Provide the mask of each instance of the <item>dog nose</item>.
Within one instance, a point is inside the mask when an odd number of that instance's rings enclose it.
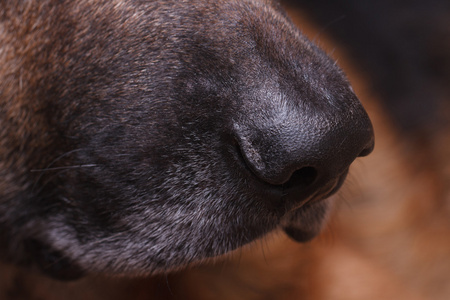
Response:
[[[364,109],[359,104],[357,109],[306,116],[302,113],[289,113],[270,118],[264,125],[256,126],[252,128],[237,126],[237,137],[241,153],[247,165],[254,175],[262,181],[272,185],[285,185],[285,187],[299,186],[308,187],[314,185],[319,186],[336,179],[347,172],[350,165],[356,158],[370,154],[374,146],[374,137],[372,125]]]

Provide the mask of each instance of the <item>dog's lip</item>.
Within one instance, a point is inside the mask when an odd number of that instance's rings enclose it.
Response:
[[[285,213],[288,214],[299,209],[306,208],[307,206],[314,205],[314,203],[320,202],[330,198],[332,196],[341,188],[347,176],[349,169],[348,171],[348,167],[340,176],[329,182],[322,185],[321,189],[310,190],[312,189],[305,189],[303,195],[295,197],[290,198],[288,194],[283,195],[282,199],[286,206],[291,208]]]
[[[306,219],[308,219],[308,210],[313,209],[314,211],[314,206],[323,204],[325,202],[332,201],[333,199],[332,195],[338,191],[346,178],[347,172],[346,172],[334,181],[318,191],[305,200],[300,202],[285,214],[280,223],[281,228],[289,237],[298,242],[304,243],[309,241],[321,233],[322,226],[326,219],[326,214],[319,218],[315,219],[315,226],[301,226],[302,222],[298,224],[290,219],[294,214],[301,213],[306,214]]]
[[[322,197],[322,199],[326,199],[332,196],[333,195],[341,188],[345,181],[349,172],[349,168],[348,168],[338,176],[331,186],[328,190]]]

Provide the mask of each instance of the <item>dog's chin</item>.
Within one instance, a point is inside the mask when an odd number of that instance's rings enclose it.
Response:
[[[330,209],[330,199],[324,199],[326,200],[315,201],[307,204],[291,212],[282,219],[281,226],[282,228],[287,235],[295,241],[304,243],[309,241],[321,233],[322,228],[328,217]]]

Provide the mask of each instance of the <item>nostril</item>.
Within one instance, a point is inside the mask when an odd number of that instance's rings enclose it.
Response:
[[[235,142],[236,152],[238,155],[240,161],[246,166],[248,170],[261,180],[265,182],[274,186],[281,186],[286,190],[291,188],[300,187],[306,187],[314,183],[318,176],[318,171],[313,167],[309,166],[300,168],[295,171],[289,176],[290,171],[286,168],[282,173],[275,176],[266,170],[262,169],[255,168],[256,163],[252,160],[253,156],[248,157],[247,152],[249,151],[243,151],[243,149],[238,142]]]
[[[302,186],[302,187],[306,187],[310,185],[315,182],[318,176],[318,174],[317,170],[313,167],[304,167],[297,170],[293,173],[288,181],[283,184],[283,187],[286,189]]]

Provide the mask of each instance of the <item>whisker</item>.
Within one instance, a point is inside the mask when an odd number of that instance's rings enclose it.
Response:
[[[46,168],[42,169],[33,169],[29,171],[32,172],[41,172],[37,179],[35,181],[32,188],[32,191],[34,191],[37,185],[40,181],[45,171],[49,171],[53,168],[49,168],[58,161],[67,156],[73,153],[84,150],[82,149],[84,148],[78,148],[80,149],[75,149],[67,152],[54,159],[51,163],[48,164]]]
[[[312,40],[315,44],[316,43],[318,38],[330,27],[336,23],[337,23],[345,19],[346,17],[346,15],[341,15],[323,26],[316,34],[313,38]]]
[[[266,242],[267,244],[266,237],[264,237],[260,239],[260,247],[263,257],[264,261],[266,265],[269,265],[266,255],[264,248],[264,242]]]
[[[96,164],[83,164],[85,165],[80,165],[66,166],[49,168],[39,169],[33,169],[29,171],[31,172],[42,172],[60,170],[73,169],[84,168],[95,167],[98,165]]]
[[[167,272],[165,275],[165,279],[166,285],[171,296],[173,297],[174,296],[174,292],[173,294],[169,281],[169,278]]]
[[[79,149],[75,149],[64,153],[58,157],[54,159],[51,163],[48,164],[47,168],[48,168],[58,161],[64,157],[73,153],[76,152],[84,150],[85,149],[81,148]]]

